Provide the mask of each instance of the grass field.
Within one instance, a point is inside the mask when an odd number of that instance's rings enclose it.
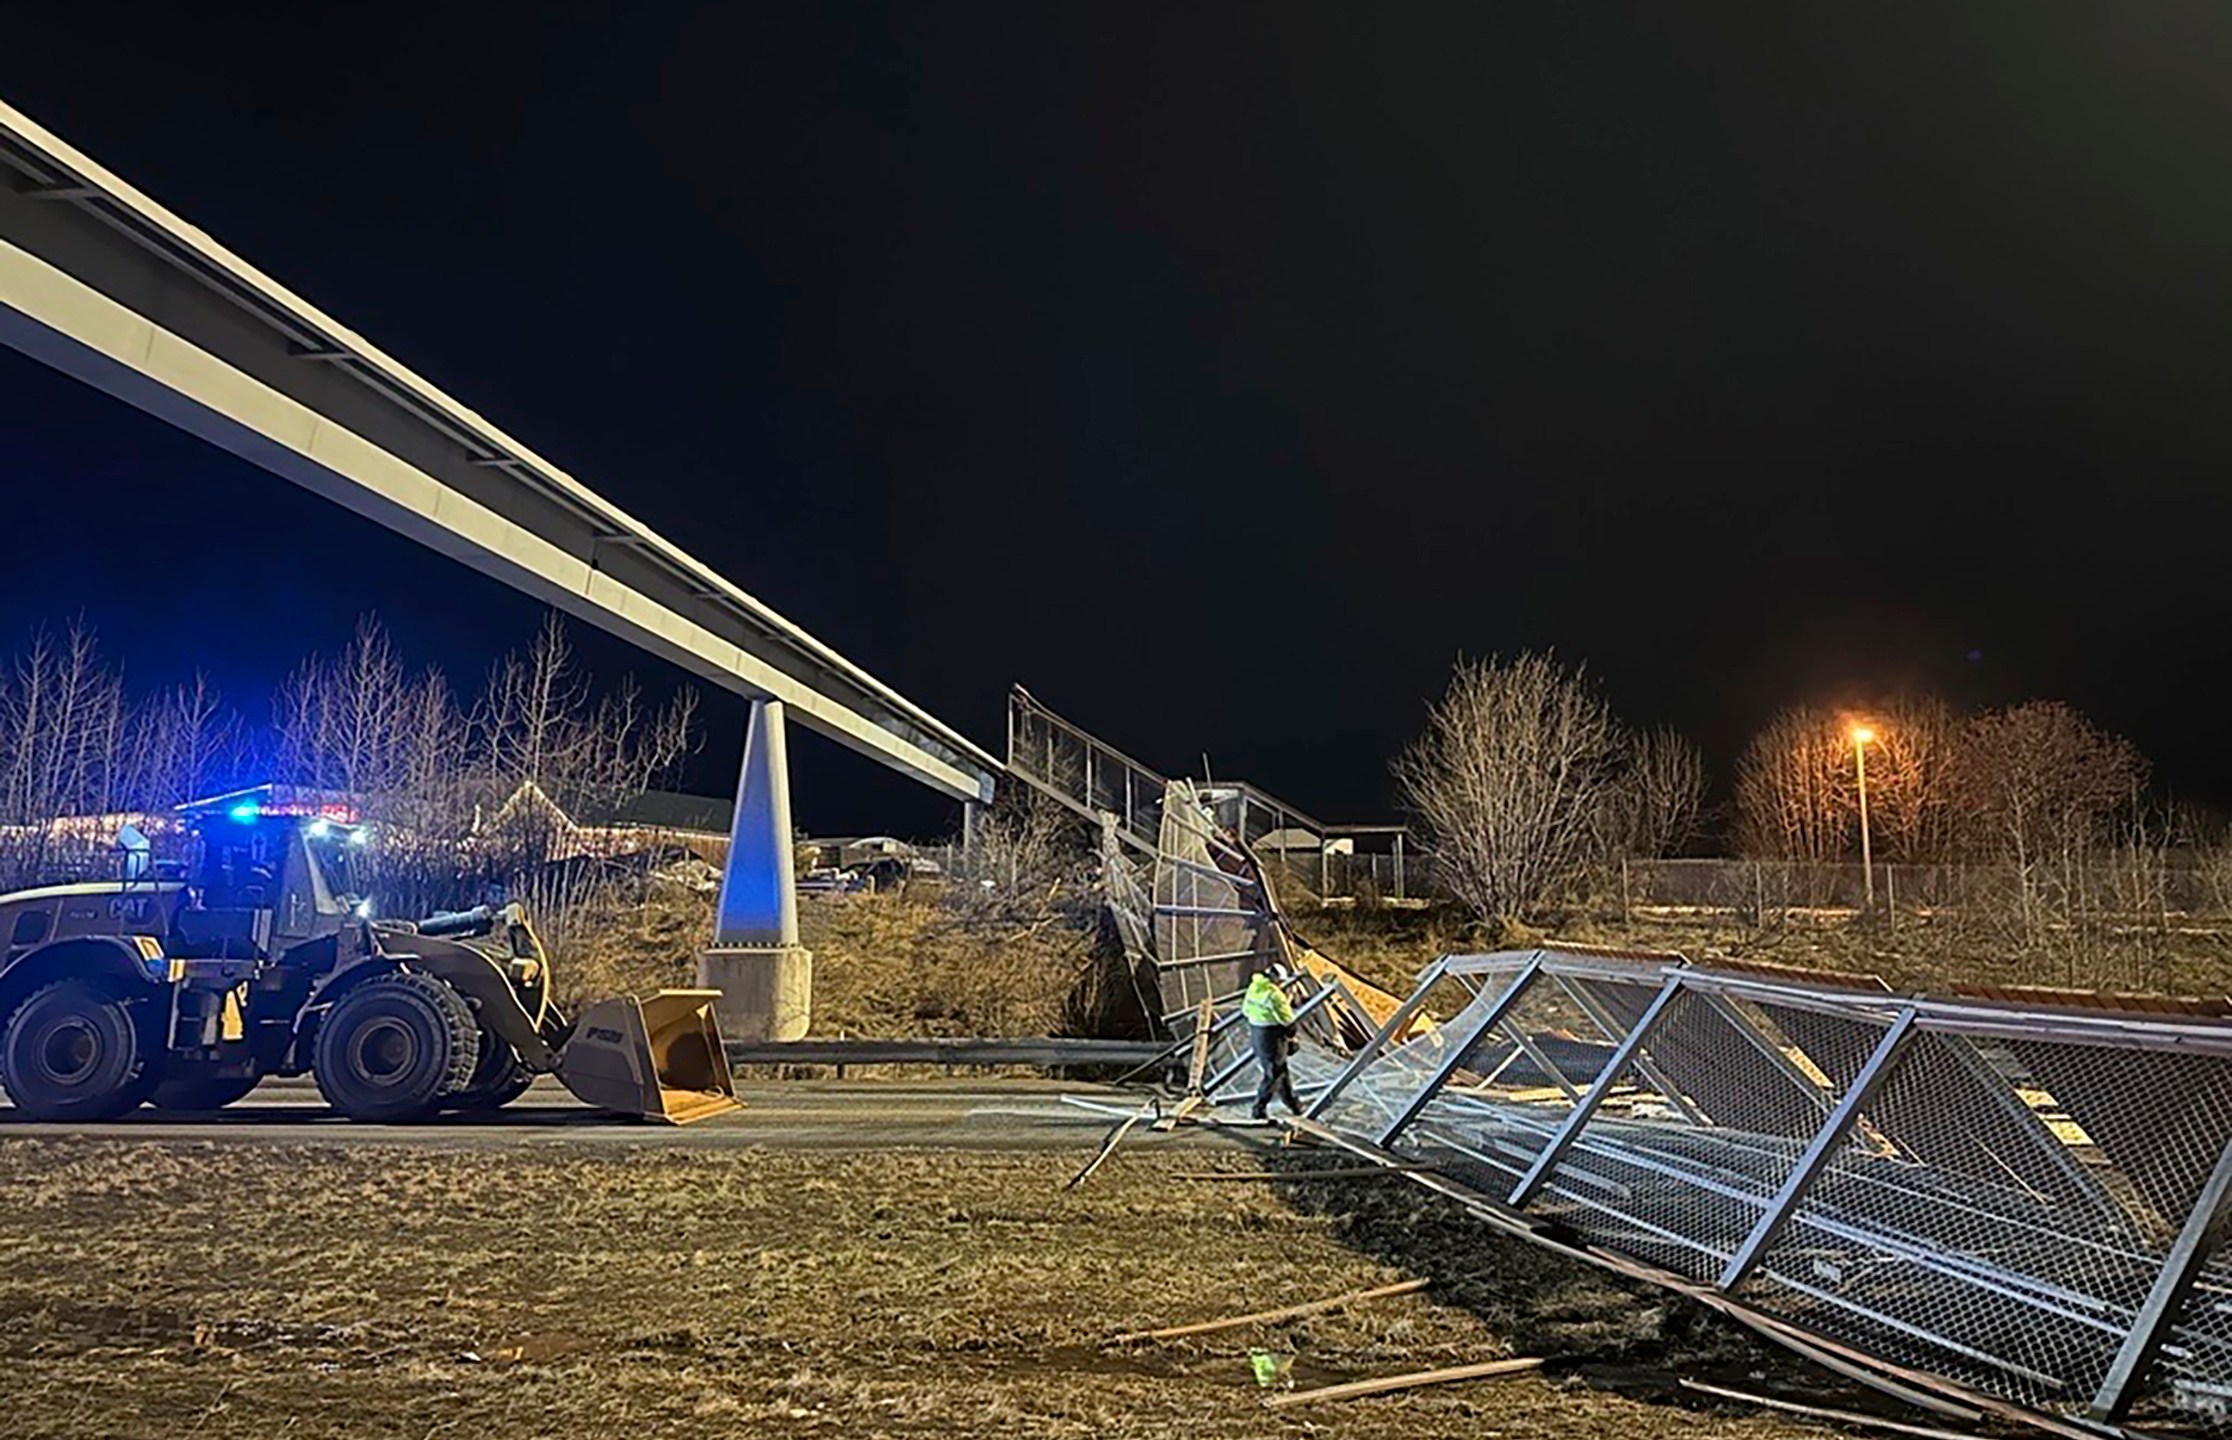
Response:
[[[0,1141],[0,1431],[36,1437],[314,1437],[983,1436],[1670,1436],[1771,1437],[1820,1432],[1751,1413],[1716,1413],[1673,1387],[1676,1372],[1818,1397],[1825,1378],[1680,1303],[1484,1232],[1450,1205],[1399,1179],[1228,1184],[1182,1176],[1260,1168],[1248,1152],[1127,1146],[1079,1191],[1062,1191],[1083,1155],[578,1149],[562,1143],[493,1152],[54,1139]],[[1246,1360],[1251,1345],[1293,1356],[1291,1375],[1303,1386],[1517,1354],[1554,1357],[1544,1374],[1267,1413]],[[1432,1276],[1433,1289],[1332,1316],[1149,1348],[1105,1349],[1107,1335],[1325,1296],[1414,1275]]]

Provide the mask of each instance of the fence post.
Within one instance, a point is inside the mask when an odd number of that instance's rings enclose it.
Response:
[[[1434,962],[1421,974],[1413,991],[1396,1009],[1374,1035],[1354,1053],[1330,1086],[1313,1101],[1304,1112],[1304,1118],[1316,1119],[1334,1102],[1355,1078],[1377,1058],[1394,1036],[1410,1023],[1424,1003],[1428,991],[1441,979],[1450,959],[1446,956]]]
[[[1383,1149],[1391,1146],[1405,1128],[1415,1120],[1462,1066],[1481,1040],[1499,1026],[1541,971],[1542,955],[1539,951],[1512,978],[1505,989],[1483,1014],[1480,1021],[1461,1041],[1454,1043],[1448,1056],[1427,1084],[1422,1087],[1377,1138],[1377,1144]]]
[[[1770,1204],[1721,1273],[1717,1287],[1725,1292],[1734,1290],[1751,1274],[1769,1247],[1829,1163],[1911,1039],[1918,1011],[1908,1006],[1892,1021],[1842,1098],[1831,1111]]]
[[[1886,891],[1885,919],[1887,929],[1895,931],[1897,906],[1895,885],[1896,865],[1887,862],[1885,875]]]
[[[2226,1200],[2232,1193],[2232,1143],[2228,1143],[2218,1158],[2091,1405],[2090,1417],[2109,1424],[2120,1424],[2131,1407],[2197,1276],[2223,1239],[2227,1216]]]
[[[1632,909],[1629,864],[1628,856],[1623,855],[1620,860],[1621,914],[1622,925],[1632,925]]]
[[[1507,1203],[1514,1209],[1523,1208],[1549,1176],[1556,1164],[1610,1093],[1630,1063],[1640,1055],[1645,1044],[1681,989],[1681,975],[1677,972],[1669,976],[1628,1035],[1615,1050],[1581,1104],[1575,1106],[1512,1191]]]

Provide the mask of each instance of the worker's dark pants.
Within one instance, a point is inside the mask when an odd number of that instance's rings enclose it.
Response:
[[[1301,1108],[1293,1090],[1288,1065],[1288,1053],[1292,1038],[1292,1026],[1251,1024],[1249,1025],[1251,1046],[1259,1074],[1259,1081],[1253,1109],[1255,1115],[1263,1117],[1271,1100],[1276,1096],[1292,1113],[1300,1114]]]

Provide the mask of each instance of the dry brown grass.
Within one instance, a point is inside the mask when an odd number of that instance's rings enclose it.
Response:
[[[802,940],[815,952],[815,1031],[853,1035],[1012,1036],[1063,1033],[1068,998],[1089,966],[1092,937],[1054,916],[1018,923],[956,909],[903,892],[899,894],[809,898],[801,908]]]
[[[834,1036],[1014,1036],[1065,1033],[1072,994],[1089,967],[1094,936],[1060,916],[1023,922],[943,904],[931,893],[801,897],[801,940],[814,952],[814,1034]],[[563,1003],[577,1010],[587,1001],[616,994],[694,984],[697,958],[711,931],[712,896],[654,879],[631,894],[615,891],[570,926],[575,942],[555,959]]]
[[[1062,1192],[1076,1155],[605,1150],[555,1144],[497,1151],[142,1143],[63,1138],[0,1142],[0,1398],[13,1436],[270,1440],[274,1437],[640,1437],[664,1435],[1227,1437],[1322,1433],[1371,1439],[1446,1434],[1778,1437],[1801,1433],[1780,1421],[1679,1409],[1667,1370],[1801,1383],[1785,1362],[1659,1296],[1483,1232],[1445,1203],[1396,1178],[1310,1186],[1189,1183],[1177,1172],[1254,1165],[1244,1154],[1143,1146],[1122,1153],[1080,1191]],[[1272,1415],[1260,1410],[1245,1360],[1251,1344],[1291,1355],[1305,1384],[1523,1353],[1558,1355],[1584,1369]],[[1104,1351],[1107,1334],[1343,1292],[1424,1271],[1433,1291],[1303,1322],[1142,1350]]]
[[[1415,909],[1368,907],[1356,909],[1297,910],[1289,917],[1296,929],[1330,957],[1385,988],[1406,994],[1418,971],[1433,958],[1451,952],[1522,948],[1547,941],[1674,951],[1700,961],[1715,954],[1787,966],[1879,976],[1895,986],[1921,988],[1958,983],[2026,984],[2194,995],[2232,995],[2232,936],[2197,929],[2160,936],[2143,957],[2118,954],[2113,961],[2076,968],[1999,944],[1970,930],[1903,917],[1896,928],[1850,923],[1809,923],[1803,920],[1753,927],[1731,917],[1638,918],[1626,924],[1584,911],[1547,919],[1539,929],[1511,922],[1485,927],[1449,908]]]

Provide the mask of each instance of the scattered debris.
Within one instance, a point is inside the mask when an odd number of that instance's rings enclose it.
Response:
[[[1864,1362],[1866,1357],[1823,1338],[1799,1331],[1740,1306],[1729,1305],[1715,1291],[1703,1290],[1690,1293],[1722,1314],[1838,1374],[1906,1403],[1970,1425],[1982,1419],[1982,1411],[1901,1381]]]
[[[1864,1426],[1935,1440],[1979,1440],[1974,1433],[1906,1423],[1855,1411],[1813,1406],[1763,1395],[1753,1394],[1682,1377],[1680,1383],[1684,1388],[1719,1398],[1814,1418]]]
[[[1315,1402],[1368,1396],[1421,1386],[1475,1379],[1497,1378],[1539,1369],[1545,1363],[1541,1357],[1523,1357],[1377,1378],[1322,1387],[1266,1398],[1266,1408],[1281,1409]]]
[[[595,1350],[597,1343],[581,1336],[562,1332],[541,1332],[524,1336],[514,1343],[495,1348],[485,1358],[489,1363],[504,1364],[541,1363]]]
[[[1057,1097],[1060,1104],[1121,1119],[1132,1116],[1135,1112],[1133,1107],[1114,1105],[1087,1097],[1064,1094]]]
[[[1428,1278],[1419,1278],[1275,1309],[1146,1331],[1128,1332],[1111,1337],[1106,1343],[1111,1345],[1144,1341],[1155,1341],[1257,1324],[1266,1324],[1328,1312],[1377,1299],[1412,1293],[1425,1289],[1432,1283]]]
[[[1105,1139],[1099,1151],[1086,1166],[1070,1179],[1064,1186],[1065,1191],[1074,1190],[1093,1174],[1140,1121],[1153,1118],[1160,1107],[1151,1103],[1126,1117]]]
[[[1215,1023],[1215,1003],[1213,997],[1204,996],[1195,1017],[1191,1053],[1188,1070],[1187,1093],[1189,1097],[1203,1096],[1208,1061]]]
[[[1289,1374],[1293,1361],[1293,1356],[1282,1356],[1263,1348],[1253,1348],[1247,1353],[1254,1379],[1260,1388],[1274,1388]]]
[[[1169,1113],[1156,1120],[1151,1128],[1159,1132],[1174,1131],[1181,1122],[1190,1118],[1207,1103],[1206,1098],[1196,1093],[1186,1097]]]
[[[1172,1176],[1173,1180],[1203,1182],[1274,1182],[1335,1179],[1366,1178],[1419,1172],[1425,1167],[1368,1165],[1293,1171],[1232,1171],[1180,1172]]]

